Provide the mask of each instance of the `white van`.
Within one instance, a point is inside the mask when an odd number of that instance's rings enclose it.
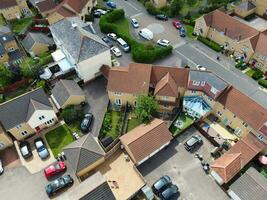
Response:
[[[118,44],[120,48],[122,48],[124,52],[129,52],[130,51],[130,47],[129,46],[122,38],[118,38],[117,41]]]
[[[143,29],[142,28],[139,32],[139,35],[144,38],[148,40],[152,40],[153,38],[153,32],[146,28]]]

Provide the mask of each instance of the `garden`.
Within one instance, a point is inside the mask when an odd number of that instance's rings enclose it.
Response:
[[[127,123],[127,127],[126,132],[128,132],[135,128],[141,124],[142,124],[141,120],[137,118],[135,114],[134,113],[130,113],[128,119]]]
[[[33,18],[31,17],[27,17],[29,18],[15,19],[10,21],[11,26],[14,33],[18,34],[22,32],[25,29],[32,24],[33,20]]]
[[[170,129],[170,131],[173,135],[174,136],[178,136],[180,134],[186,129],[194,123],[194,120],[190,117],[185,114],[186,113],[181,112],[176,118],[171,125],[169,131]]]

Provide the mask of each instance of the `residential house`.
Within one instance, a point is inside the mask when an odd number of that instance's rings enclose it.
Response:
[[[34,7],[35,6],[39,12],[44,18],[48,16],[47,15],[51,12],[52,12],[53,8],[54,10],[56,6],[56,4],[54,0],[43,0],[39,1],[39,0],[35,3]]]
[[[96,5],[97,1],[95,0],[78,0],[80,1],[74,0],[64,0],[60,3],[53,9],[49,13],[47,17],[49,24],[53,24],[67,17],[72,17],[76,16],[79,18],[83,21],[85,20],[85,15],[89,14],[90,10]]]
[[[30,15],[31,13],[31,12],[27,4],[26,0],[0,0],[0,14],[2,14],[6,20],[10,20],[19,18],[26,15]]]
[[[172,136],[167,126],[163,120],[159,119],[154,119],[148,124],[143,124],[137,127],[120,137],[120,140],[123,146],[133,161],[137,166],[141,164],[147,160],[158,152],[169,144],[172,139]]]
[[[267,182],[265,177],[261,174],[254,168],[250,167],[247,171],[232,184],[230,186],[227,192],[231,199],[236,200],[265,200],[267,195]]]
[[[56,199],[60,200],[72,199],[79,200],[106,200],[116,200],[116,199],[107,182],[104,177],[100,172],[97,172],[82,182],[78,185],[72,190],[68,191],[61,195]]]
[[[167,5],[167,0],[151,0],[151,2],[152,2],[154,6],[158,8],[163,7]]]
[[[4,149],[13,145],[13,142],[11,138],[7,133],[3,126],[0,124],[0,151]]]
[[[248,134],[248,133],[252,133],[266,144],[267,144],[267,139],[266,135],[261,134],[259,130],[260,130],[267,121],[267,110],[247,96],[232,86],[231,88],[224,93],[218,100],[215,104],[213,108],[213,114],[218,117],[219,121],[221,122],[224,127],[229,126],[234,129],[234,134],[238,136],[238,137],[242,137]]]
[[[22,41],[22,44],[25,49],[32,57],[39,56],[44,53],[49,51],[50,49],[54,44],[54,43],[53,39],[47,36],[46,34],[37,32],[28,32],[26,36]]]
[[[234,10],[235,14],[239,16],[240,17],[244,18],[255,13],[256,9],[256,5],[251,1],[247,0],[240,2],[240,4],[236,5]]]
[[[40,88],[35,90],[31,91],[11,100],[4,103],[0,105],[0,121],[3,127],[8,134],[17,140],[23,140],[27,137],[34,134],[39,132],[43,129],[54,125],[57,121],[57,117],[50,103],[50,102],[43,89]]]
[[[254,52],[255,41],[259,32],[255,29],[245,24],[223,12],[219,10],[214,11],[202,16],[196,20],[194,31],[198,33],[203,37],[207,38],[223,46],[225,50],[233,54],[237,57],[242,59],[247,62],[248,62]]]
[[[76,82],[72,80],[65,80],[61,79],[56,83],[54,87],[51,91],[51,98],[54,104],[56,105],[57,109],[63,109],[69,106],[74,105],[79,105],[85,102],[86,102],[86,98],[85,94]]]
[[[251,1],[256,7],[255,13],[260,16],[261,16],[266,19],[267,19],[267,11],[266,13],[267,9],[267,0],[251,0]]]
[[[236,176],[240,171],[242,169],[258,154],[266,147],[266,146],[267,145],[260,141],[257,137],[252,134],[248,134],[237,142],[234,146],[233,145],[229,151],[228,151],[223,155],[214,161],[211,165],[211,170],[212,168],[211,174],[218,184],[223,185],[221,184],[226,184]]]
[[[104,157],[105,153],[103,149],[101,147],[97,140],[97,138],[94,138],[91,134],[87,134],[79,139],[64,147],[63,151],[65,154],[67,158],[66,162],[70,170],[81,180],[82,180],[88,177],[88,173],[90,172],[99,165],[104,162],[105,158]]]
[[[71,65],[73,65],[79,77],[85,82],[87,82],[101,75],[100,71],[101,65],[106,65],[111,66],[111,56],[109,47],[102,41],[100,37],[90,32],[91,28],[89,24],[83,23],[79,18],[75,17],[61,20],[54,24],[50,26],[50,29],[57,47],[62,51],[67,59],[67,62]]]

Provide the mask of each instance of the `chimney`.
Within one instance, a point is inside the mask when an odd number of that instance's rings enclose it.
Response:
[[[224,28],[224,34],[225,36],[227,32],[227,28]]]

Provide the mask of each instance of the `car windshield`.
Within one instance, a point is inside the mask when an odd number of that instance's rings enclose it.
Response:
[[[57,170],[61,168],[59,164],[57,163],[55,166],[55,167]]]
[[[23,146],[21,149],[22,155],[27,155],[29,152],[27,146]]]
[[[198,140],[194,137],[193,137],[191,138],[187,141],[187,144],[190,146],[194,145],[197,141]]]
[[[155,186],[156,189],[160,189],[161,188],[168,183],[167,182],[165,179],[160,179],[160,180],[156,182],[154,186]]]
[[[35,144],[37,148],[38,149],[42,147],[43,147],[43,145],[42,141],[37,141]]]

